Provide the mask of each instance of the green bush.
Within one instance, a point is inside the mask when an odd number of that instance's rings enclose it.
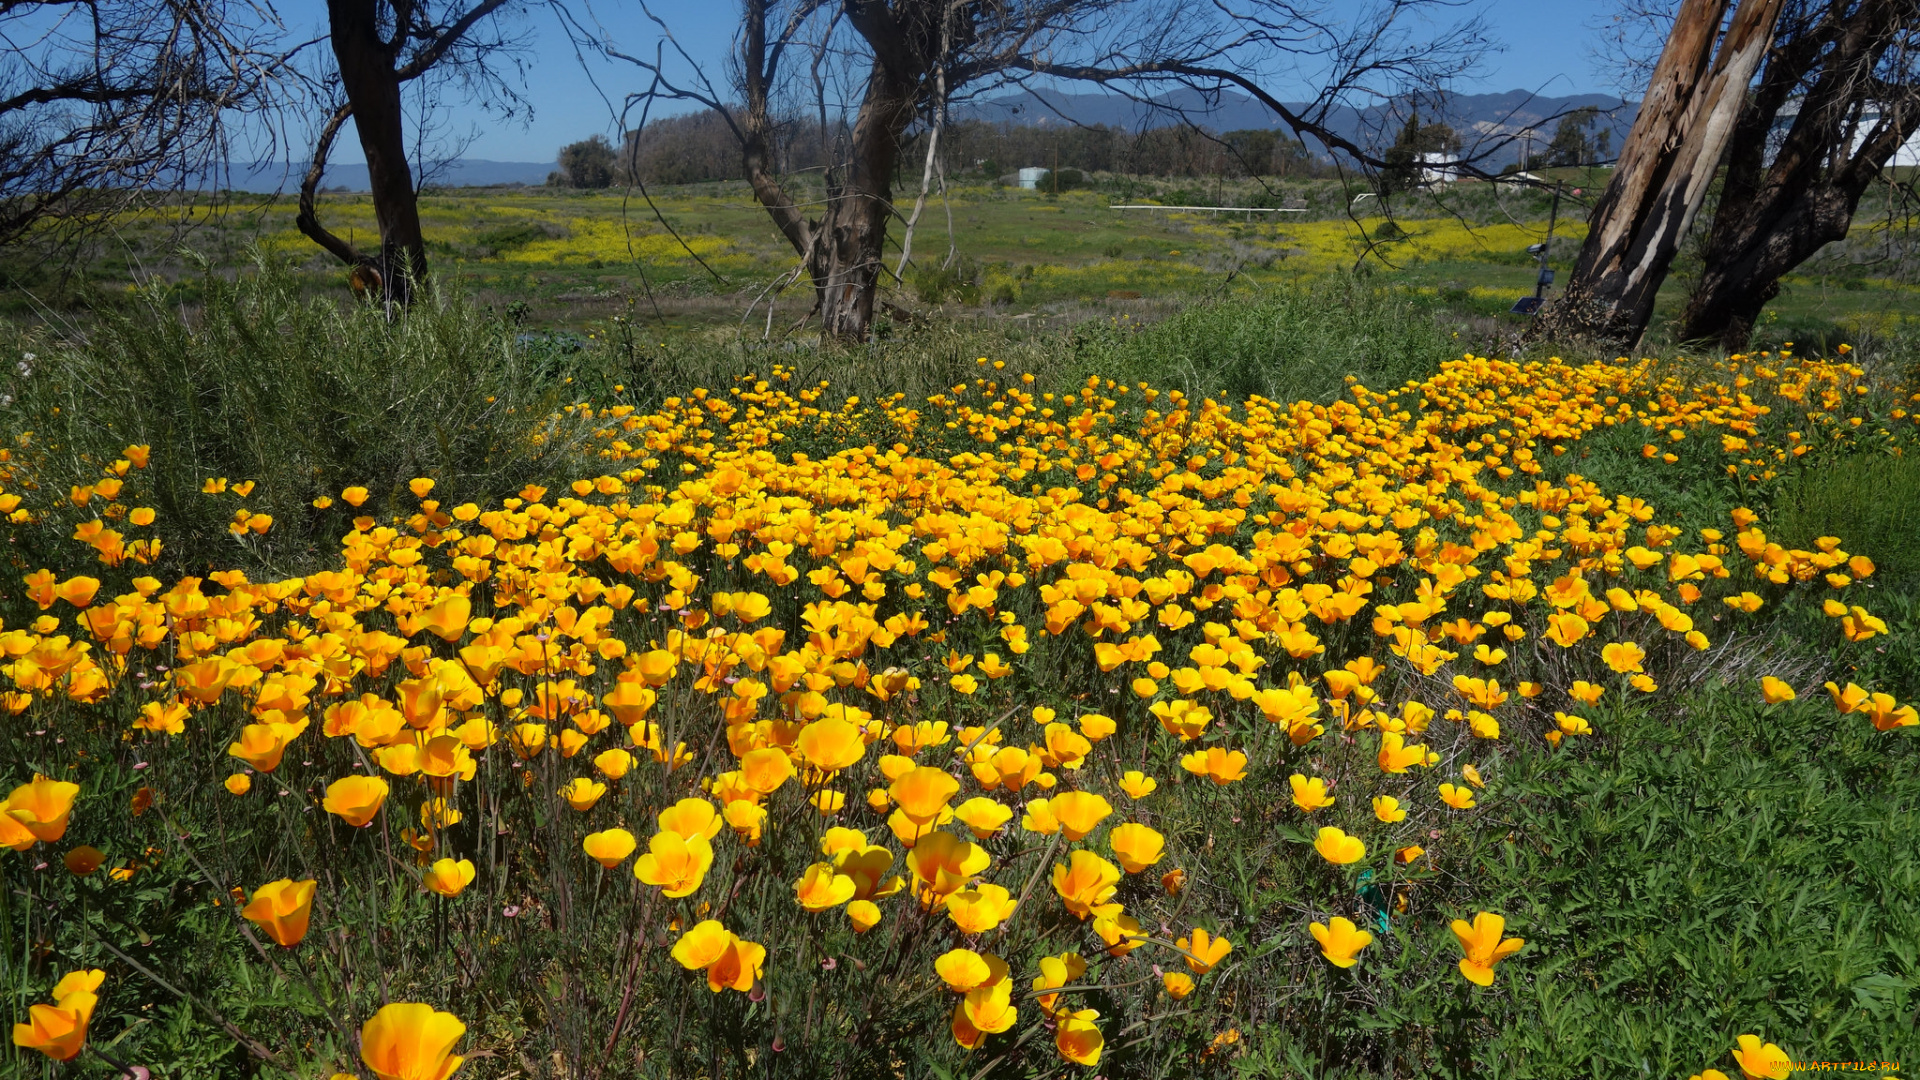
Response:
[[[926,304],[939,304],[952,297],[965,305],[976,303],[979,298],[981,270],[969,260],[962,259],[951,265],[916,267],[911,273],[911,283],[917,299]]]
[[[1064,192],[1087,186],[1089,182],[1087,176],[1078,169],[1064,168],[1057,171],[1048,170],[1043,172],[1036,186],[1036,190],[1046,193]]]
[[[473,244],[492,254],[497,254],[519,248],[539,240],[550,239],[567,235],[566,229],[538,222],[517,222],[498,226],[473,235]]]

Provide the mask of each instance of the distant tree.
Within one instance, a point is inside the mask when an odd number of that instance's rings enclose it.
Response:
[[[1085,186],[1086,180],[1084,173],[1077,169],[1063,167],[1059,171],[1047,170],[1042,173],[1037,183],[1038,190],[1055,193],[1062,192]]]
[[[1230,175],[1316,176],[1331,172],[1330,162],[1311,153],[1303,143],[1270,130],[1251,129],[1212,136],[1179,122],[1134,131],[1103,125],[1040,125],[970,119],[949,121],[942,137],[942,154],[991,179],[1023,166],[1051,167],[1055,163],[1090,173],[1114,172],[1145,176],[1201,177],[1221,168],[1222,142],[1226,144],[1225,167]],[[616,151],[616,183],[677,184],[745,178],[739,146],[720,113],[702,110],[648,121],[643,130],[626,131]],[[830,122],[823,138],[817,117],[791,115],[775,121],[771,143],[782,173],[824,169],[851,132],[846,126]],[[903,144],[898,160],[908,161],[924,150],[926,131],[917,129]]]
[[[744,177],[739,146],[722,115],[710,109],[648,121],[643,128],[625,131],[618,154],[617,172],[621,183],[678,184],[717,180],[736,180]],[[788,131],[784,148],[791,154],[794,132]]]
[[[1275,150],[1280,139],[1276,132],[1269,129],[1249,129],[1226,132],[1220,138],[1228,152],[1228,172],[1237,175],[1261,176],[1275,172]]]
[[[1459,139],[1453,128],[1445,123],[1420,124],[1417,111],[1409,116],[1391,147],[1383,155],[1385,165],[1379,170],[1381,193],[1388,195],[1410,191],[1421,185],[1423,163],[1427,154],[1453,154],[1459,149]]]
[[[1273,167],[1275,175],[1282,178],[1318,175],[1329,166],[1324,160],[1316,157],[1302,141],[1295,139],[1277,138],[1273,155]]]
[[[1166,177],[1197,177],[1211,173],[1218,156],[1218,149],[1204,133],[1188,125],[1154,127],[1138,133],[1126,143],[1121,156],[1122,170],[1130,173]]]
[[[548,184],[585,189],[602,189],[610,187],[614,183],[616,162],[614,148],[604,135],[596,134],[587,139],[568,144],[559,151],[557,158],[559,170],[549,176]]]
[[[1416,185],[1418,174],[1416,163],[1420,124],[1416,113],[1407,119],[1395,141],[1384,154],[1385,166],[1380,170],[1379,186],[1382,193],[1389,195],[1413,189]]]
[[[261,110],[275,103],[290,74],[278,50],[278,28],[261,8],[236,0],[0,0],[0,245],[14,242],[53,222],[78,230],[109,224],[116,213],[171,190],[208,182],[226,166],[227,122],[235,113]]]
[[[1584,107],[1573,111],[1562,118],[1545,152],[1544,165],[1551,167],[1575,166],[1591,163],[1599,156],[1600,141],[1588,132],[1598,119],[1598,108]]]

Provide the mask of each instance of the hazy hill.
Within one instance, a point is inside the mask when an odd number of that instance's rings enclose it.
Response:
[[[1260,102],[1240,94],[1204,95],[1184,88],[1141,103],[1107,93],[1067,93],[1045,89],[973,102],[954,111],[963,118],[1039,126],[1078,124],[1140,129],[1179,121],[1180,115],[1218,132],[1279,127],[1278,118]],[[1551,138],[1559,116],[1578,108],[1593,107],[1602,111],[1601,125],[1612,130],[1612,146],[1619,148],[1637,112],[1637,104],[1607,94],[1537,96],[1521,89],[1498,93],[1449,95],[1437,109],[1422,105],[1421,119],[1447,121],[1470,143],[1474,136],[1518,135],[1533,128],[1536,145]],[[1380,146],[1390,142],[1405,118],[1406,102],[1399,102],[1365,109],[1341,108],[1331,114],[1333,130],[1362,145]]]

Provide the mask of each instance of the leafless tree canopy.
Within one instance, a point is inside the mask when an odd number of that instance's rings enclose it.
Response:
[[[697,102],[719,117],[739,145],[744,175],[811,278],[824,333],[856,339],[865,337],[884,270],[881,255],[890,216],[905,218],[902,269],[929,186],[944,179],[938,146],[955,103],[1011,85],[1037,80],[1093,82],[1144,102],[1176,86],[1215,95],[1230,89],[1253,95],[1297,136],[1371,167],[1386,165],[1380,152],[1339,133],[1338,110],[1364,108],[1416,90],[1436,91],[1467,68],[1488,45],[1478,21],[1457,18],[1465,0],[1402,0],[1314,5],[1283,0],[741,0],[740,29],[727,73],[704,71],[672,35],[671,20],[641,2],[662,35],[647,51],[585,33],[605,55],[633,63],[647,84],[626,99],[642,118],[660,100]],[[780,120],[811,113],[815,132],[846,132],[828,157],[826,200],[817,217],[781,183]],[[892,182],[910,129],[926,131],[919,196],[910,214],[894,208]],[[1460,171],[1471,176],[1501,148],[1474,146]]]
[[[1147,7],[1114,0],[743,0],[732,64],[725,75],[702,70],[671,36],[671,24],[648,7],[663,35],[649,54],[602,39],[593,42],[607,55],[636,65],[650,84],[627,99],[645,116],[656,100],[699,102],[721,118],[739,145],[743,170],[761,204],[796,251],[813,286],[824,333],[862,340],[871,324],[888,221],[894,212],[892,182],[907,133],[918,122],[944,128],[952,102],[995,85],[1111,23],[1120,14]],[[847,132],[824,172],[827,187],[824,211],[815,217],[781,183],[778,143],[782,118],[811,114],[817,133]],[[922,176],[930,183],[937,154],[928,153]],[[1155,5],[1158,18],[1183,7],[1176,3]]]
[[[238,0],[0,0],[0,244],[18,241],[41,224],[80,227],[163,191],[217,176],[227,162],[228,126],[235,114],[270,107],[280,94],[290,51],[272,9]]]

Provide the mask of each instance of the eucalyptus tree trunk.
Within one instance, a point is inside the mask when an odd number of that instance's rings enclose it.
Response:
[[[1721,196],[1708,238],[1704,268],[1681,320],[1685,339],[1711,340],[1732,352],[1746,348],[1763,306],[1778,295],[1780,279],[1829,242],[1845,239],[1864,191],[1881,179],[1888,160],[1920,127],[1920,91],[1912,58],[1887,54],[1903,48],[1920,15],[1916,0],[1832,0],[1803,19],[1788,19],[1736,129]],[[1769,139],[1789,102],[1798,104],[1784,137]],[[1862,118],[1870,109],[1878,114],[1871,126]]]
[[[1589,218],[1589,232],[1563,295],[1546,306],[1527,333],[1530,340],[1592,337],[1630,347],[1639,341],[1650,323],[1658,290],[1728,146],[1754,75],[1769,46],[1784,0],[1741,0],[1723,36],[1720,32],[1731,0],[1683,0],[1611,179]]]

